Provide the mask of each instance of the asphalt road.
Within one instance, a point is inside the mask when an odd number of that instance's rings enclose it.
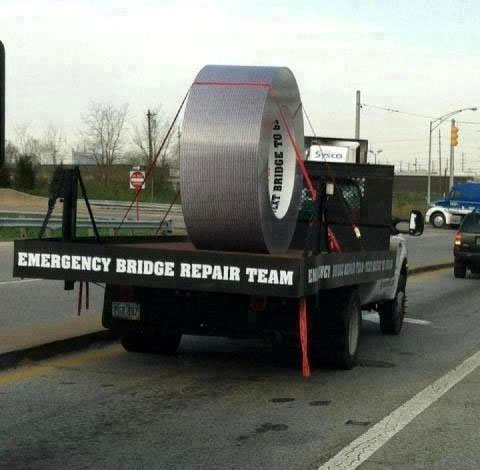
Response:
[[[407,242],[409,253],[409,268],[415,268],[433,264],[453,262],[453,243],[456,230],[448,228],[446,229],[435,229],[427,224],[423,235],[419,237],[415,237],[405,236]]]
[[[480,402],[478,395],[480,355],[454,370],[480,349],[480,278],[454,279],[449,269],[411,277],[408,287],[410,320],[399,337],[382,336],[372,315],[364,317],[359,367],[351,371],[314,370],[310,381],[303,380],[298,369],[285,364],[275,365],[270,348],[261,342],[185,337],[176,357],[126,353],[117,344],[27,365],[0,373],[0,468],[17,469],[67,468],[72,469],[324,469],[331,458],[350,458],[340,468],[382,469],[387,468],[416,469],[478,469],[480,458]],[[451,389],[439,383],[414,396],[439,379],[448,381]],[[376,429],[387,422],[387,426],[379,435]],[[353,450],[347,448],[354,441]]]
[[[39,345],[58,340],[82,335],[101,329],[101,319],[100,315],[103,299],[103,289],[94,285],[90,284],[90,307],[88,311],[84,307],[80,318],[77,314],[78,284],[73,291],[63,291],[63,282],[29,279],[21,280],[12,278],[13,248],[13,243],[0,243],[0,354]]]
[[[99,330],[101,326],[100,314],[102,305],[103,291],[100,287],[90,284],[90,310],[83,309],[81,317],[77,317],[78,284],[73,291],[64,291],[62,282],[38,280],[20,280],[12,278],[13,243],[0,243],[0,354],[6,352],[43,344],[60,339],[77,336]],[[410,268],[432,264],[452,261],[451,249],[454,230],[435,230],[427,227],[423,237],[406,237],[410,253],[409,258]]]

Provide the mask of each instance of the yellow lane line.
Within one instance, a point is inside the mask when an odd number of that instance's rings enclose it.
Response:
[[[410,275],[408,279],[407,283],[411,283],[415,282],[428,280],[433,279],[438,276],[444,274],[448,272],[452,272],[452,279],[453,277],[453,273],[452,268],[444,268],[442,269],[428,272]]]
[[[105,348],[88,350],[84,352],[66,356],[63,358],[58,358],[42,361],[42,364],[34,364],[0,374],[0,386],[7,385],[18,381],[25,380],[44,375],[60,370],[84,365],[93,362],[98,362],[118,355],[124,350],[118,345],[113,345]]]

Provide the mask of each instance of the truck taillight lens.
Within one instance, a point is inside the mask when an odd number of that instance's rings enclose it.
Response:
[[[457,232],[455,236],[455,240],[454,243],[456,246],[460,246],[462,242],[462,234],[459,232]]]
[[[116,301],[131,302],[135,300],[134,291],[132,287],[128,286],[116,286],[114,290],[114,300]]]
[[[266,305],[267,301],[266,297],[251,296],[250,299],[250,304],[249,306],[252,311],[258,312],[263,311],[266,309]]]

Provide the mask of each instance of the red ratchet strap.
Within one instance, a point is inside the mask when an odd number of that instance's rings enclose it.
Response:
[[[304,297],[299,300],[299,327],[300,341],[302,357],[302,374],[304,378],[309,378],[311,374],[310,373],[310,366],[308,356],[308,330],[307,315],[306,298]]]

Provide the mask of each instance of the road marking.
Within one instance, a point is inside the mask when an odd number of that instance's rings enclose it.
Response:
[[[93,349],[85,352],[67,356],[61,359],[55,359],[47,360],[35,365],[23,367],[5,373],[0,375],[0,386],[10,384],[18,381],[25,380],[57,371],[61,369],[66,369],[83,365],[95,361],[100,361],[119,354],[124,350],[118,345],[113,345],[108,347],[100,349]]]
[[[429,325],[432,323],[429,321],[414,318],[404,317],[404,322],[413,324],[424,325]],[[362,318],[363,319],[370,322],[379,323],[379,315],[376,313],[369,313],[363,315]]]
[[[352,442],[331,459],[321,466],[317,470],[353,470],[357,468],[420,414],[434,403],[458,383],[474,371],[480,366],[480,351],[477,351],[458,366],[424,389],[391,413],[358,438]]]
[[[411,274],[409,276],[407,285],[411,283],[415,283],[421,281],[429,280],[433,279],[439,275],[444,274],[451,271],[452,267],[442,267],[444,268],[436,269],[436,270],[417,273]]]
[[[24,279],[20,280],[2,281],[0,281],[0,286],[2,285],[6,285],[20,283],[25,283],[42,281],[42,279]]]

